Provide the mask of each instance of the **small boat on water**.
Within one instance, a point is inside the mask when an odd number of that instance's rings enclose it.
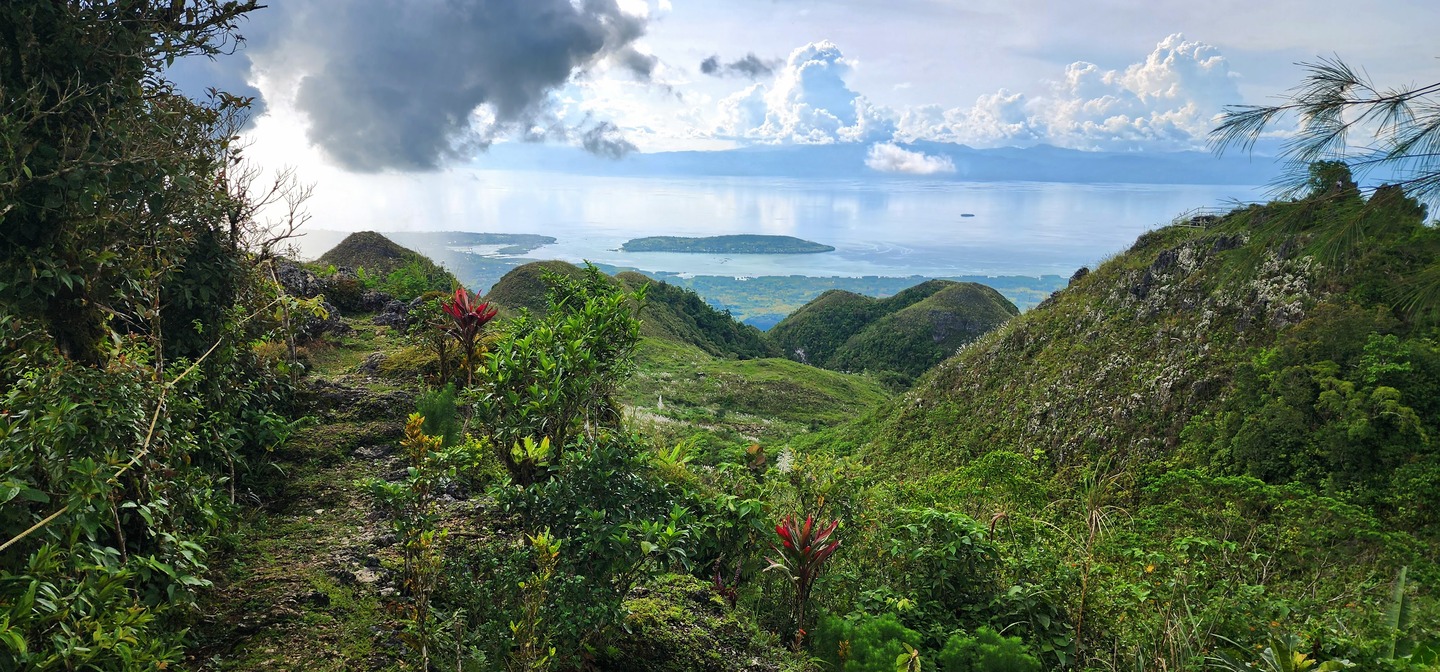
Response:
[[[972,213],[962,213],[960,216],[963,218],[975,217],[976,216]]]

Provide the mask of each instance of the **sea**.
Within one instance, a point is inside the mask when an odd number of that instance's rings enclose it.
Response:
[[[1264,199],[1263,187],[1244,185],[1079,184],[1032,182],[962,182],[924,178],[859,180],[722,177],[602,177],[549,172],[471,170],[391,177],[367,189],[330,193],[318,188],[308,228],[338,231],[459,231],[544,234],[558,240],[518,257],[593,262],[656,272],[743,277],[785,275],[868,276],[1068,275],[1081,266],[1091,266],[1129,247],[1138,235],[1155,228]],[[785,255],[725,255],[619,251],[625,240],[647,236],[709,236],[726,234],[787,235],[833,246],[835,252]],[[497,245],[469,251],[498,258]]]

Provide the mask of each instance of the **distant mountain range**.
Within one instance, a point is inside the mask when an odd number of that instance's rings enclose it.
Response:
[[[900,145],[903,149],[949,160],[956,170],[919,176],[877,171],[865,163],[872,143],[755,146],[723,151],[686,151],[631,154],[619,160],[600,158],[569,147],[513,143],[496,145],[476,163],[477,167],[548,171],[590,175],[637,176],[736,176],[851,179],[867,178],[952,180],[957,181],[1026,181],[1082,183],[1201,184],[1267,184],[1282,172],[1278,161],[1270,156],[1233,153],[1220,157],[1208,152],[1090,152],[1043,145],[1025,148],[978,149],[963,145],[927,142]]]

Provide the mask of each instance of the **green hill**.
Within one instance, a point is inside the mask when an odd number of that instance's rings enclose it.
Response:
[[[693,346],[712,356],[747,359],[778,356],[779,352],[757,328],[741,324],[725,313],[714,309],[692,291],[657,281],[635,272],[623,272],[614,277],[631,289],[649,285],[646,304],[640,314],[642,335],[649,337]],[[510,271],[493,287],[486,299],[510,310],[524,308],[542,314],[546,307],[546,287],[542,277],[546,271],[579,277],[581,268],[562,261],[544,261],[525,264]]]
[[[755,327],[738,323],[729,313],[716,310],[692,291],[657,281],[635,272],[623,272],[615,277],[630,287],[648,286],[646,305],[641,313],[642,331],[645,335],[693,345],[714,356],[748,359],[780,356],[780,351]]]
[[[316,260],[322,265],[332,265],[338,268],[363,269],[372,274],[387,275],[409,264],[418,264],[428,270],[439,272],[444,271],[426,256],[397,244],[379,233],[368,231],[351,234]]]
[[[1411,528],[1433,534],[1440,515],[1440,453],[1431,438],[1440,435],[1440,360],[1433,327],[1398,306],[1414,293],[1411,280],[1433,272],[1440,232],[1423,225],[1422,210],[1411,200],[1378,195],[1365,205],[1356,194],[1351,200],[1280,203],[1236,211],[1210,227],[1176,226],[1154,231],[1047,302],[996,330],[933,370],[905,399],[878,413],[868,436],[869,452],[883,464],[959,467],[995,450],[1027,454],[1055,469],[1106,462],[1146,469],[1192,468],[1219,475],[1248,475],[1273,484],[1298,483],[1349,500]],[[1364,232],[1364,243],[1322,262],[1338,227]]]
[[[774,326],[768,335],[788,356],[813,365],[838,370],[896,372],[907,378],[917,376],[963,346],[1019,313],[1016,307],[995,290],[983,285],[932,279],[881,300],[839,290],[829,291]]]
[[[1016,315],[1019,311],[994,289],[974,283],[954,283],[913,304],[883,316],[845,342],[830,359],[829,368],[841,370],[882,370],[895,371],[911,376],[918,376],[962,347]]]
[[[484,299],[511,311],[525,309],[535,313],[544,314],[547,306],[546,294],[547,288],[542,276],[546,272],[556,273],[573,277],[579,277],[582,269],[563,261],[552,260],[527,263],[510,270],[492,287]]]
[[[429,291],[447,291],[459,283],[451,273],[428,257],[398,244],[378,233],[366,231],[351,234],[316,260],[310,266],[323,274],[335,269],[348,269],[354,275],[344,274],[330,279],[331,291],[336,297],[349,296],[363,289],[378,289],[404,301]],[[341,299],[339,306],[348,309],[353,300]]]

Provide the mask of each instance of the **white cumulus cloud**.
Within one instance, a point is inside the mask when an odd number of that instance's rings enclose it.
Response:
[[[1036,94],[1004,89],[978,98],[972,106],[946,109],[936,105],[909,107],[898,113],[874,104],[846,83],[853,64],[833,42],[819,41],[794,50],[771,82],[754,84],[719,101],[711,136],[753,143],[899,142],[932,141],[981,147],[1051,145],[1085,150],[1200,149],[1224,106],[1240,100],[1235,74],[1216,47],[1173,34],[1160,41],[1145,59],[1122,69],[1106,69],[1090,62],[1074,62]]]
[[[1084,149],[1191,149],[1203,145],[1206,135],[1225,105],[1241,99],[1228,62],[1213,45],[1187,40],[1180,34],[1173,34],[1161,41],[1142,63],[1133,64],[1124,70],[1103,70],[1094,64],[1079,62],[1068,67],[1064,79],[1054,84],[1051,96],[1036,101],[1033,119],[1056,144]]]
[[[837,142],[855,142],[889,137],[894,130],[889,111],[875,106],[847,85],[846,78],[853,65],[833,42],[822,41],[808,44],[793,51],[770,85],[755,84],[720,101],[715,133],[720,136],[766,143],[827,144]]]
[[[927,155],[921,152],[908,150],[889,142],[872,144],[866,159],[866,166],[876,171],[920,175],[927,175],[941,173],[954,173],[956,169],[954,164],[948,157]]]
[[[1120,70],[1107,70],[1088,62],[1073,62],[1046,92],[1033,96],[1004,90],[980,97],[972,107],[945,109],[928,105],[906,110],[897,125],[896,139],[903,141],[927,140],[984,146],[1049,144],[1087,150],[1196,149],[1203,146],[1207,134],[1225,105],[1241,100],[1235,79],[1225,58],[1213,46],[1174,34],[1162,40],[1144,61]]]

